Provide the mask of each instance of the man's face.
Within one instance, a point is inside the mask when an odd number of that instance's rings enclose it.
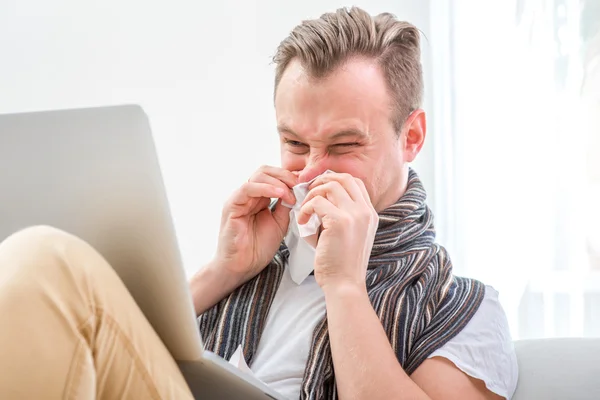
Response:
[[[407,162],[412,161],[420,149],[424,135],[424,116],[421,111],[409,118],[406,126],[414,125],[414,120],[418,119],[422,133],[418,144],[411,143],[415,140],[413,129],[403,129],[399,138],[392,122],[394,109],[382,73],[373,61],[358,59],[350,61],[324,79],[317,80],[310,77],[296,59],[292,61],[283,74],[276,93],[275,102],[277,121],[280,138],[282,168],[292,171],[300,171],[300,182],[307,181],[327,170],[342,173],[348,173],[364,182],[375,209],[381,211],[397,201],[404,191],[408,171]]]

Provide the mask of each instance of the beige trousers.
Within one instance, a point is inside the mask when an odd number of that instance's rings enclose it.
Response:
[[[36,226],[17,233],[0,243],[0,399],[191,399],[192,395],[175,362],[114,271],[96,251],[80,239],[56,229]]]

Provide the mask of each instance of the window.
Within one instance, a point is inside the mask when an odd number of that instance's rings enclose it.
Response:
[[[434,62],[433,69],[450,69],[449,77],[434,82],[436,95],[448,99],[444,108],[437,102],[436,114],[450,115],[444,124],[435,124],[435,135],[445,137],[442,143],[449,144],[453,151],[436,149],[438,169],[452,179],[453,185],[437,195],[441,216],[444,237],[451,243],[457,272],[479,278],[499,289],[515,338],[562,336],[600,336],[600,35],[600,3],[592,1],[550,0],[520,0],[477,3],[457,0],[445,2],[450,12],[443,16],[433,16],[434,20],[447,19],[448,39],[435,41],[444,32],[433,33],[432,53],[447,51],[446,63]],[[447,197],[454,206],[449,209],[440,205]],[[449,165],[452,174],[443,171]]]

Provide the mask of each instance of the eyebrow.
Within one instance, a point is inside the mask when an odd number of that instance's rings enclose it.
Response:
[[[328,138],[328,140],[335,140],[346,137],[358,137],[362,139],[368,138],[368,134],[359,129],[353,128],[346,128],[348,129],[343,129],[335,133]],[[281,124],[277,128],[280,135],[283,133],[288,134],[297,138],[301,137],[286,125]]]

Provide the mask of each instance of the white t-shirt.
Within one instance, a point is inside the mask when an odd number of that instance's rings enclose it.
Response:
[[[290,399],[298,399],[309,352],[312,335],[317,323],[324,317],[326,309],[324,294],[316,282],[314,276],[310,276],[299,285],[292,281],[287,267],[274,299],[257,349],[251,369],[254,375],[282,395]],[[516,387],[518,374],[517,363],[506,316],[498,300],[498,292],[487,285],[484,300],[476,313],[461,332],[439,349],[432,353],[429,357],[439,356],[446,358],[467,374],[484,382],[489,390],[508,399],[513,395]]]

